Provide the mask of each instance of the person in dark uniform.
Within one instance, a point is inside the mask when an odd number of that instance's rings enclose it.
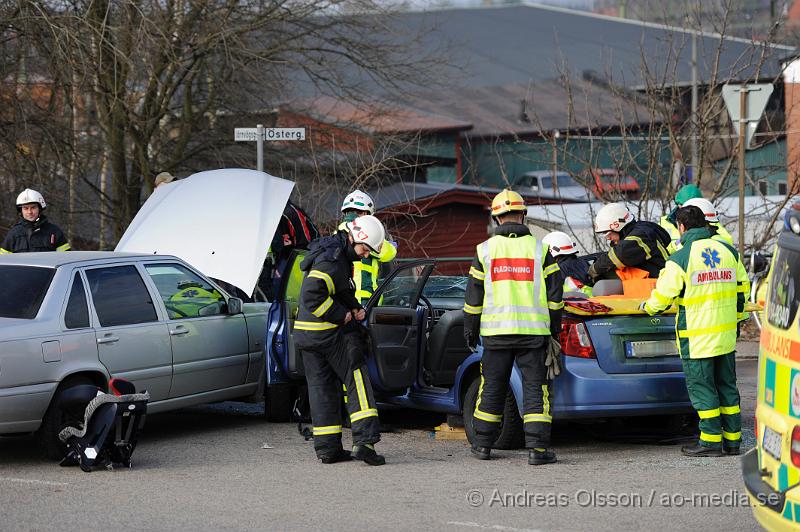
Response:
[[[385,237],[385,231],[379,220],[372,216],[363,216],[347,223],[346,230],[316,241],[300,267],[306,274],[302,284],[298,312],[293,333],[295,344],[300,350],[307,380],[315,450],[318,458],[326,465],[356,458],[370,465],[384,465],[384,457],[376,453],[374,446],[380,439],[378,414],[363,354],[356,356],[352,353],[353,343],[349,341],[344,327],[365,319],[365,311],[357,300],[351,276],[353,263],[369,256],[374,252],[379,253]],[[352,454],[342,448],[341,385],[346,384],[348,398],[347,405],[353,440]]]
[[[50,222],[43,213],[46,208],[46,202],[40,193],[31,189],[25,189],[17,198],[16,203],[21,219],[8,233],[0,246],[0,254],[31,252],[66,251],[70,250],[70,245],[61,229],[56,225]]]

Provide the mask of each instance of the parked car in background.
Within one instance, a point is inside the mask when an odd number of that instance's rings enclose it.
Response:
[[[137,390],[150,392],[149,414],[201,403],[249,397],[256,400],[263,393],[265,320],[267,303],[243,303],[183,261],[173,256],[109,252],[68,252],[0,255],[0,435],[37,431],[46,456],[56,459],[65,451],[56,434],[71,421],[59,401],[72,387],[91,383],[107,391],[109,378],[119,377],[133,382]]]
[[[593,193],[599,200],[608,201],[634,200],[639,199],[641,194],[639,185],[633,177],[626,175],[615,169],[592,169],[588,172],[587,181],[591,183]]]
[[[554,172],[547,170],[526,172],[516,179],[513,188],[525,196],[537,196],[544,199],[555,199],[579,202],[592,201],[592,193],[573,178],[568,172],[556,172],[554,181]]]
[[[463,337],[463,308],[466,277],[435,275],[437,261],[427,259],[401,264],[383,281],[366,306],[367,316],[364,324],[371,348],[366,360],[378,403],[464,416],[466,435],[473,438],[472,419],[480,383],[481,348],[472,354]],[[665,423],[683,423],[683,416],[692,412],[675,340],[674,315],[651,317],[635,310],[627,314],[584,316],[564,312],[561,337],[565,369],[555,382],[552,401],[552,413],[556,420],[649,415],[663,415]],[[302,365],[291,336],[302,277],[297,266],[303,255],[297,255],[284,265],[288,274],[282,277],[281,296],[272,305],[268,318],[267,417],[274,421],[288,421],[292,406],[304,382]],[[511,389],[504,414],[503,425],[496,448],[512,448],[522,445],[522,388],[520,375],[515,367],[510,380]],[[636,310],[638,301],[628,306]]]

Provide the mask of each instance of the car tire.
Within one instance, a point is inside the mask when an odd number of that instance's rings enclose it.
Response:
[[[61,430],[67,426],[83,422],[82,412],[70,414],[59,406],[62,397],[71,387],[86,385],[95,385],[89,377],[72,377],[61,383],[53,397],[44,416],[40,427],[36,434],[40,450],[45,458],[55,461],[63,459],[66,454],[66,445],[57,437]]]
[[[292,385],[284,383],[277,384],[267,385],[265,393],[265,408],[264,410],[267,421],[272,422],[290,422],[293,405]]]
[[[523,423],[519,413],[513,392],[509,388],[504,407],[500,433],[492,446],[495,449],[517,449],[524,446],[524,440]],[[475,432],[473,425],[475,405],[477,401],[478,392],[480,384],[480,378],[476,378],[469,386],[464,396],[463,419],[465,432],[470,443],[474,442]]]

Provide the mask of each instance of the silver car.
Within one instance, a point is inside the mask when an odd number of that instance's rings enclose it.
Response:
[[[536,196],[542,199],[555,200],[564,200],[578,202],[591,202],[594,196],[589,190],[574,179],[568,172],[557,172],[554,187],[553,170],[547,170],[526,172],[517,178],[514,185],[515,190],[527,196]]]
[[[70,252],[3,255],[0,259],[0,435],[38,431],[45,455],[57,459],[63,450],[55,435],[67,421],[59,406],[59,396],[74,385],[92,383],[107,389],[108,378],[119,377],[132,381],[139,391],[147,390],[152,398],[147,411],[155,413],[201,403],[261,395],[265,365],[266,304],[244,304],[176,257],[112,252]]]

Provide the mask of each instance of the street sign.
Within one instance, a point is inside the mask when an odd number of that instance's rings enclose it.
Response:
[[[741,121],[747,122],[745,133],[745,148],[750,149],[749,147],[769,98],[773,92],[774,86],[769,84],[737,85],[727,84],[722,87],[723,98],[733,124],[737,134],[740,134]],[[746,93],[746,102],[744,106],[745,116],[741,117],[741,91]]]
[[[269,141],[286,141],[305,140],[306,128],[263,128],[262,140]],[[258,141],[258,128],[235,128],[235,132],[234,141]]]

